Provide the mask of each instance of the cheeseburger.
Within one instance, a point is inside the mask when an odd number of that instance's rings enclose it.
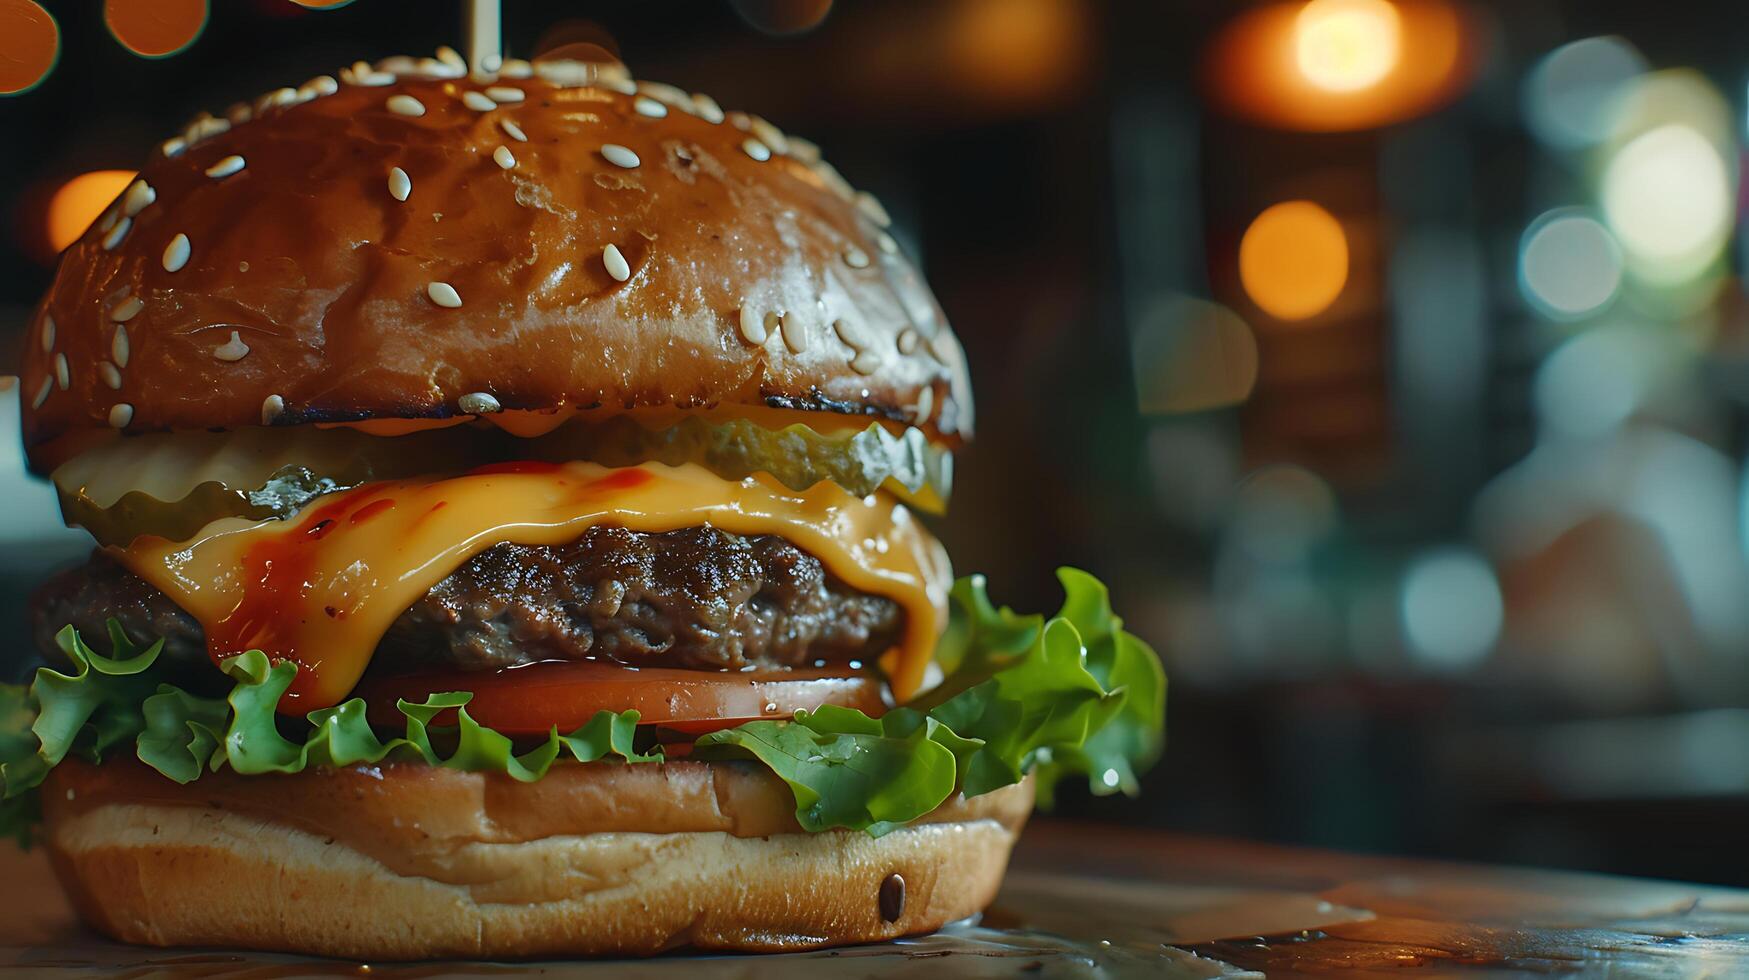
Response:
[[[1066,569],[1064,607],[1049,618],[993,606],[977,576],[954,581],[946,553],[919,518],[946,510],[954,451],[973,434],[973,403],[961,348],[874,197],[853,190],[808,141],[671,85],[633,81],[619,65],[508,60],[481,74],[445,48],[438,57],[362,63],[197,119],[151,152],[137,179],[65,255],[29,326],[20,391],[26,456],[98,546],[88,562],[45,584],[33,602],[38,642],[51,659],[28,686],[0,688],[0,824],[45,848],[80,913],[99,931],[131,943],[249,947],[372,959],[650,954],[669,949],[788,950],[926,932],[985,909],[1036,796],[1070,775],[1101,793],[1128,789],[1159,750],[1165,683],[1155,654],[1120,626],[1095,579]]]

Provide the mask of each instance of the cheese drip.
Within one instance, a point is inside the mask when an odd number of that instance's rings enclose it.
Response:
[[[882,659],[896,698],[905,699],[920,686],[944,622],[951,573],[944,550],[904,507],[881,492],[861,499],[826,481],[799,493],[761,475],[728,482],[695,464],[674,467],[653,463],[617,469],[582,462],[559,464],[525,462],[487,466],[460,477],[378,482],[320,497],[287,521],[216,520],[185,543],[144,536],[111,554],[202,623],[214,661],[254,648],[300,668],[281,710],[300,713],[337,704],[354,688],[388,627],[423,594],[475,555],[501,543],[552,545],[572,541],[597,524],[654,533],[707,524],[737,535],[778,535],[809,552],[851,588],[892,599],[907,612],[902,644]]]

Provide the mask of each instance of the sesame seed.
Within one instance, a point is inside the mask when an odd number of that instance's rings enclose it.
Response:
[[[452,67],[466,67],[467,63],[453,47],[444,45],[437,48],[436,53],[438,60]]]
[[[926,386],[920,390],[915,412],[914,422],[919,425],[927,423],[932,413],[933,405],[933,388]]]
[[[756,346],[763,345],[769,337],[769,331],[762,316],[750,305],[742,305],[739,314],[739,326],[741,334],[745,340]]]
[[[640,164],[640,159],[636,153],[628,148],[618,144],[606,144],[601,147],[600,154],[609,162],[617,166],[628,169],[637,168]]]
[[[785,138],[787,142],[787,154],[805,163],[812,164],[819,161],[821,154],[819,147],[811,141],[799,136],[789,135]]]
[[[519,125],[512,120],[506,118],[500,120],[500,124],[504,131],[514,140],[520,142],[527,142],[528,138]]]
[[[101,244],[105,250],[113,250],[125,239],[131,227],[131,219],[123,216],[119,221],[104,237]]]
[[[730,124],[736,128],[745,132],[751,130],[751,117],[744,112],[738,111],[730,111],[726,117]]]
[[[615,244],[607,244],[603,251],[603,262],[607,272],[617,281],[624,282],[631,277],[631,269],[627,261]]]
[[[380,87],[392,84],[396,81],[396,76],[391,72],[372,70],[367,67],[364,71],[359,71],[355,69],[350,79],[353,84],[364,87]]]
[[[242,340],[238,331],[232,330],[226,343],[214,348],[213,355],[218,359],[225,362],[236,362],[245,357],[250,351],[250,347]]]
[[[493,152],[493,158],[499,167],[506,170],[514,168],[517,162],[515,156],[509,148],[503,145],[498,145]]]
[[[701,93],[695,93],[691,99],[698,116],[713,124],[719,124],[724,121],[725,115],[719,104],[711,96]]]
[[[122,214],[128,217],[135,216],[156,200],[156,193],[154,188],[142,179],[137,179],[130,184],[127,192],[123,199]]]
[[[387,101],[387,107],[392,113],[410,117],[419,117],[425,114],[426,108],[420,101],[412,96],[403,93],[391,96]]]
[[[282,396],[278,394],[271,394],[265,398],[261,406],[260,417],[263,425],[271,425],[285,410],[285,402]]]
[[[434,280],[427,285],[427,294],[431,301],[440,307],[449,308],[459,308],[462,304],[462,300],[456,289],[448,283]]]
[[[481,66],[485,71],[494,73],[498,72],[505,62],[501,54],[495,53],[490,53],[481,58]]]
[[[519,103],[526,98],[525,92],[521,89],[509,86],[491,86],[486,89],[485,94],[496,102],[501,103]]]
[[[197,121],[192,127],[197,139],[203,141],[217,135],[223,134],[232,128],[229,120],[224,118],[207,117]]]
[[[587,85],[595,80],[595,74],[591,65],[569,60],[547,60],[533,66],[532,72],[555,86],[564,87],[578,87]]]
[[[897,348],[901,354],[910,355],[917,349],[920,337],[914,329],[907,328],[899,334],[897,341]]]
[[[465,106],[470,109],[481,112],[491,111],[497,107],[496,103],[483,93],[471,90],[463,93],[462,100]]]
[[[882,227],[890,226],[892,222],[890,216],[878,200],[871,194],[865,191],[857,192],[856,199],[857,207],[868,217]]]
[[[458,406],[464,413],[477,415],[494,413],[503,410],[500,403],[492,394],[485,392],[473,392],[459,397],[457,401]]]
[[[52,316],[45,313],[41,323],[41,349],[45,354],[53,349],[56,337],[56,323]]]
[[[868,267],[870,263],[870,258],[866,252],[854,245],[847,245],[841,255],[846,264],[853,268],[860,269]]]
[[[166,158],[173,158],[178,156],[186,149],[187,141],[179,137],[172,137],[161,144],[161,151]]]
[[[897,241],[889,234],[885,232],[881,232],[877,237],[877,241],[882,251],[889,254],[898,254],[899,248]]]
[[[248,103],[238,102],[227,109],[226,116],[234,125],[240,125],[249,122],[253,117],[253,109]]]
[[[752,116],[751,121],[752,134],[762,141],[776,154],[782,155],[788,152],[788,141],[784,134],[775,126],[759,116]]]
[[[191,256],[191,244],[186,234],[179,233],[174,236],[166,247],[162,259],[163,267],[170,272],[180,271],[187,263]]]
[[[770,148],[757,139],[749,137],[742,144],[742,148],[747,155],[756,161],[763,162],[770,161],[772,154]]]
[[[299,103],[301,99],[296,89],[288,87],[282,87],[270,93],[265,98],[266,105],[272,107],[286,107]]]
[[[119,390],[122,385],[122,376],[120,370],[110,361],[105,360],[100,362],[98,366],[98,375],[106,385],[113,390]]]
[[[53,388],[53,378],[45,375],[39,388],[31,403],[32,409],[40,409],[47,399]]]
[[[302,88],[313,91],[319,96],[326,96],[335,94],[339,88],[338,82],[330,75],[319,75],[309,80]]]
[[[797,354],[805,352],[809,344],[806,324],[800,316],[791,316],[782,319],[781,324],[783,340],[790,351]]]
[[[851,361],[851,366],[854,371],[865,376],[871,375],[882,366],[883,360],[879,354],[872,350],[865,350],[858,353]]]
[[[499,70],[502,75],[509,78],[523,79],[533,76],[533,67],[531,63],[523,59],[515,58],[504,59]]]
[[[127,403],[116,403],[110,410],[108,414],[108,424],[117,429],[125,428],[132,420],[134,413],[134,407]]]
[[[836,319],[832,325],[834,330],[841,341],[851,348],[861,351],[869,346],[868,339],[865,333],[852,322],[844,319]]]
[[[232,175],[244,169],[246,165],[245,159],[239,155],[229,155],[205,170],[207,176],[216,179],[222,179]]]
[[[406,202],[411,192],[412,186],[410,178],[404,170],[397,166],[390,169],[388,176],[388,189],[392,197],[398,201]]]
[[[98,229],[102,232],[106,234],[114,228],[121,216],[120,208],[112,206],[103,216],[97,224]]]
[[[630,78],[614,77],[610,76],[598,78],[597,85],[623,95],[635,95],[637,91],[636,85]]]
[[[57,386],[62,390],[67,390],[70,386],[70,366],[65,353],[58,353],[54,359],[54,370]]]
[[[138,296],[130,295],[125,298],[111,310],[110,319],[115,322],[120,323],[130,320],[143,309],[144,303]]]
[[[821,160],[811,166],[815,174],[839,197],[847,202],[854,201],[854,190],[837,170],[828,162]]]
[[[664,118],[668,113],[668,108],[662,103],[646,96],[640,96],[634,102],[634,110],[640,115],[652,118]]]
[[[118,324],[112,338],[111,349],[112,359],[118,367],[125,368],[129,362],[130,354],[130,345],[125,326]]]
[[[667,83],[648,81],[637,82],[637,90],[643,94],[670,105],[679,105],[689,101],[690,97],[683,89]]]

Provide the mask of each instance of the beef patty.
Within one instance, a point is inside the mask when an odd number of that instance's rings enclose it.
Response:
[[[381,675],[437,667],[486,669],[554,659],[595,659],[635,665],[714,669],[797,665],[873,658],[898,641],[905,615],[894,601],[853,590],[829,574],[818,559],[779,537],[735,535],[703,526],[651,534],[598,526],[571,543],[552,546],[501,544],[482,552],[440,582],[393,623],[374,655],[369,672]],[[206,663],[203,628],[167,596],[99,551],[85,564],[53,579],[34,597],[33,614],[37,642],[52,651],[54,634],[69,622],[93,642],[107,635],[106,620],[113,616],[135,641],[165,640],[164,656],[177,663]]]

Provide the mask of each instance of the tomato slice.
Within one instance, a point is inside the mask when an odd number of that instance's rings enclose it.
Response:
[[[467,691],[474,694],[466,708],[473,719],[506,735],[543,735],[555,726],[563,733],[577,729],[600,711],[638,710],[641,722],[698,734],[762,718],[789,718],[798,710],[833,704],[856,708],[875,717],[886,710],[882,683],[876,675],[829,668],[803,668],[755,672],[726,672],[669,668],[637,668],[598,662],[549,661],[487,672],[439,671],[364,680],[354,693],[366,701],[372,721],[393,726],[402,720],[394,708],[397,698],[418,701],[433,693]],[[451,723],[452,717],[439,716],[439,723]]]

